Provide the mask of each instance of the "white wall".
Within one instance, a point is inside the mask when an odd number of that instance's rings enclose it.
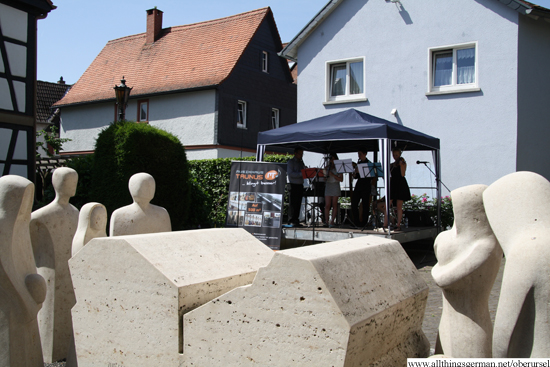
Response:
[[[241,154],[241,151],[228,149],[218,148],[214,148],[210,149],[198,149],[186,150],[186,155],[188,160],[216,159],[219,158],[239,158],[240,156],[245,157],[255,156],[255,153],[245,152],[244,150]]]
[[[517,72],[518,13],[494,0],[430,0],[414,1],[402,0],[403,8],[389,2],[379,0],[375,1],[346,0],[328,17],[298,49],[298,122],[352,108],[398,123],[441,139],[442,180],[451,190],[466,185],[478,183],[487,184],[516,169],[517,91]],[[428,48],[478,41],[479,85],[481,92],[426,97],[428,81]],[[345,103],[334,105],[323,105],[325,94],[325,61],[365,56],[367,102]],[[433,182],[431,173],[422,165],[415,165],[416,160],[431,160],[431,153],[404,152],[404,156],[409,163],[407,175],[410,186],[430,186]],[[398,112],[396,116],[389,114],[395,107]]]
[[[216,95],[214,90],[202,91],[159,96],[149,98],[149,121],[150,125],[166,130],[179,138],[183,145],[199,145],[214,144],[216,140],[215,130],[216,122]],[[76,106],[62,107],[61,120],[61,137],[73,139],[65,143],[63,147],[65,152],[78,151],[89,151],[94,149],[95,141],[100,131],[108,126],[114,119],[115,109],[113,102]],[[137,120],[137,101],[143,98],[137,97],[129,101],[126,111],[126,120]]]

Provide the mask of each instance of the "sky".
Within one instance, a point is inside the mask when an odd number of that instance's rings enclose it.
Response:
[[[109,40],[145,32],[146,24],[146,10],[155,7],[163,11],[163,28],[199,22],[228,16],[270,6],[273,12],[282,41],[289,42],[322,8],[329,0],[157,0],[153,1],[147,0],[52,0],[57,9],[50,12],[46,18],[38,21],[38,33],[37,80],[56,82],[61,76],[69,84],[75,83]],[[534,3],[550,9],[550,0],[529,0]]]
[[[38,21],[38,33],[37,80],[57,82],[61,75],[68,84],[75,83],[103,48],[109,40],[145,32],[146,28],[146,10],[156,7],[163,12],[163,28],[188,24],[225,17],[269,6],[272,9],[282,42],[289,42],[321,9],[329,0],[153,0],[95,0],[91,1],[79,0],[52,0],[57,9],[50,12],[46,18]]]

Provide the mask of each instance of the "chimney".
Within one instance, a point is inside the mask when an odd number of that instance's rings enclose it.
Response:
[[[162,16],[163,12],[155,8],[147,10],[146,9],[147,15],[146,43],[148,44],[153,43],[160,38],[160,34],[162,29]]]
[[[64,81],[62,76],[61,75],[59,82],[58,80],[57,84],[65,85],[66,84],[65,81]]]

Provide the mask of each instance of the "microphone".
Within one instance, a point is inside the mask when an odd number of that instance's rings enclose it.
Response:
[[[416,161],[416,164],[427,164],[430,162],[424,161]]]

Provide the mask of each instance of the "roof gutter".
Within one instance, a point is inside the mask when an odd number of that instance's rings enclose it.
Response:
[[[135,100],[141,98],[148,97],[152,97],[170,94],[192,92],[213,89],[217,89],[219,86],[219,84],[212,84],[214,85],[203,86],[191,88],[178,89],[166,91],[148,93],[134,94],[129,96],[129,100]],[[62,104],[55,103],[51,108],[60,108],[76,106],[90,104],[94,104],[110,102],[116,102],[116,98],[111,98],[101,99],[95,100],[81,101],[77,102]]]
[[[292,61],[297,62],[297,49],[300,45],[311,33],[320,23],[322,23],[343,0],[330,0],[321,10],[288,44],[278,55]]]
[[[507,6],[517,11],[518,13],[529,16],[535,19],[541,17],[550,22],[550,10],[540,6],[531,3],[526,1],[518,0],[497,0]]]

